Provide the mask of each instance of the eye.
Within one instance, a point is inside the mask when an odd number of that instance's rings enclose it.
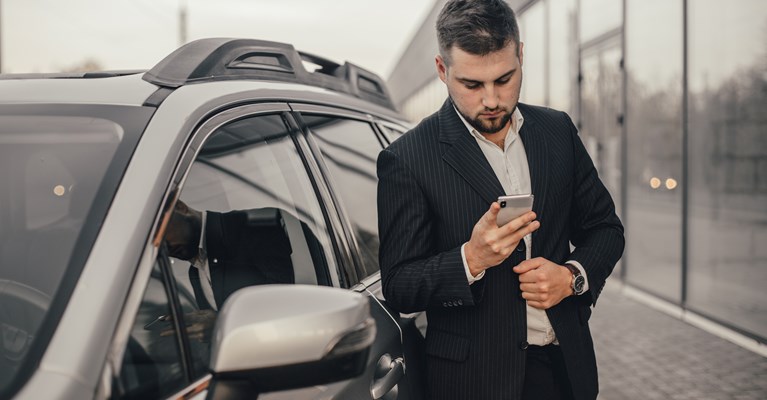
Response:
[[[480,85],[475,83],[465,83],[464,85],[467,89],[474,90],[478,88],[479,88]]]
[[[510,77],[508,78],[500,79],[495,82],[498,84],[503,85],[509,82],[511,78]]]

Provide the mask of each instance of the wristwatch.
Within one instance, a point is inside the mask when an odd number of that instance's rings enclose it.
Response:
[[[571,288],[574,295],[579,295],[583,294],[584,290],[585,282],[585,277],[583,276],[578,268],[571,264],[564,264],[564,268],[565,267],[572,273],[573,277],[571,284]]]

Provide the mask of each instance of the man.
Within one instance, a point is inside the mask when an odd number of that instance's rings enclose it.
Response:
[[[232,211],[225,213],[195,210],[179,200],[171,216],[165,235],[165,240],[170,256],[188,261],[192,264],[189,274],[199,308],[218,310],[234,291],[247,286],[272,283],[296,283],[291,258],[292,248],[283,224],[281,210],[274,208],[266,208]]]
[[[428,321],[426,343],[428,391],[431,399],[595,399],[598,392],[596,362],[588,324],[591,308],[624,248],[623,229],[608,193],[601,181],[569,117],[565,113],[518,103],[522,79],[523,49],[513,11],[501,0],[449,0],[441,11],[437,24],[440,52],[435,61],[439,77],[447,86],[449,97],[441,108],[383,151],[378,158],[380,255],[384,295],[391,306],[404,313],[426,310]],[[533,210],[501,227],[496,226],[499,195],[533,193]]]

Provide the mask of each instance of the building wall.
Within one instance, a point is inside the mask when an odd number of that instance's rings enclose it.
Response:
[[[632,286],[696,312],[766,344],[767,335],[767,219],[767,5],[764,1],[732,0],[725,7],[720,0],[539,0],[509,2],[518,15],[525,55],[522,102],[544,105],[568,112],[579,127],[580,134],[615,202],[626,227],[627,250],[613,276]],[[433,58],[437,51],[434,22],[445,0],[439,0],[389,80],[397,105],[414,123],[438,109],[448,93],[437,77]]]

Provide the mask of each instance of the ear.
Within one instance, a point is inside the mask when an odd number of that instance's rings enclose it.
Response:
[[[520,42],[519,47],[519,61],[521,67],[523,64],[523,56],[524,42]]]
[[[437,70],[440,80],[444,82],[445,83],[447,83],[447,66],[442,56],[438,54],[437,56],[436,54],[435,61]]]
[[[176,205],[174,211],[180,214],[186,214],[190,211],[188,207],[184,202],[179,199],[178,201],[177,199]]]

